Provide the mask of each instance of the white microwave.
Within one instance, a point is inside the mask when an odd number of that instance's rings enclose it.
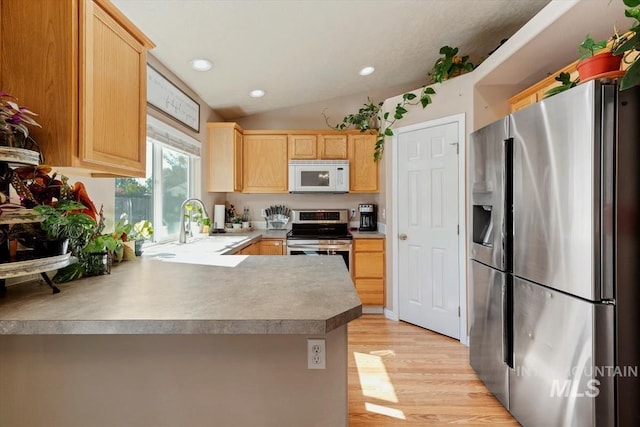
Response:
[[[289,160],[289,192],[294,193],[315,193],[319,192],[338,193],[347,193],[349,190],[349,160]]]

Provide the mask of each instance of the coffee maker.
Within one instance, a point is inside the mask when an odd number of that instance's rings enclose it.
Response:
[[[376,208],[374,204],[359,204],[358,208],[360,215],[360,222],[359,231],[377,231],[377,227]]]

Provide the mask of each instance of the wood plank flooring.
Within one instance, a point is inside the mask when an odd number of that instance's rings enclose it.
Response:
[[[468,348],[455,340],[407,323],[388,320],[381,315],[366,315],[350,323],[348,328],[349,366],[348,376],[349,388],[349,426],[435,426],[442,425],[489,426],[515,426],[519,425],[478,379],[468,362]]]

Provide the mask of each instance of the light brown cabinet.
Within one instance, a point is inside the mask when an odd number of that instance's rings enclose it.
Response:
[[[245,131],[243,142],[243,157],[244,155],[243,167],[244,171],[243,176],[243,192],[252,193],[288,193],[288,187],[287,136],[278,134],[248,134]]]
[[[304,160],[329,159],[347,159],[347,135],[343,134],[288,134],[288,141],[289,159]]]
[[[350,192],[355,193],[375,193],[379,192],[378,181],[379,183],[378,163],[374,161],[374,154],[377,135],[373,134],[358,133],[358,134],[348,134],[348,157],[350,164]]]
[[[36,0],[3,0],[0,4],[1,34],[0,38],[2,57],[0,72],[2,89],[18,97],[19,101],[38,114],[37,120],[43,128],[34,128],[31,134],[43,151],[46,163],[53,166],[78,168],[99,175],[145,177],[146,162],[146,52],[155,45],[142,33],[108,0],[70,0],[66,1]]]
[[[243,190],[243,129],[235,123],[208,123],[208,154],[206,160],[207,178],[207,190],[210,192],[239,192]]]
[[[288,193],[288,160],[294,159],[301,160],[328,159],[335,160],[348,159],[350,166],[350,193],[379,193],[379,164],[373,160],[377,135],[352,131],[277,130],[261,131],[243,130],[235,123],[208,123],[208,146],[209,150],[206,164],[207,170],[207,191],[214,192],[274,193]]]
[[[285,245],[285,241],[282,239],[263,239],[259,242],[260,246],[260,252],[259,250],[260,255],[286,255]]]
[[[317,141],[317,135],[288,135],[288,145],[289,159],[312,160],[318,158]]]
[[[356,239],[353,240],[353,262],[352,275],[356,289],[363,305],[372,305],[381,306],[385,304],[385,239]]]
[[[239,251],[238,254],[243,255],[259,255],[260,253],[260,242],[255,242],[247,246]]]
[[[320,135],[318,143],[319,145],[319,158],[324,159],[335,159],[339,160],[348,158],[347,141],[347,135],[343,134],[338,135]]]

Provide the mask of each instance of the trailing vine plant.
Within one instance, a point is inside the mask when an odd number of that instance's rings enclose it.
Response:
[[[561,72],[557,77],[556,75],[555,80],[561,83],[561,85],[552,88],[546,91],[543,96],[543,99],[550,97],[574,87],[580,82],[579,77],[572,81],[569,73],[565,72]]]
[[[344,130],[352,127],[363,132],[377,132],[377,136],[374,154],[374,161],[378,161],[382,156],[384,149],[385,137],[390,137],[394,135],[391,127],[408,112],[407,107],[420,104],[423,109],[432,103],[432,95],[436,94],[434,88],[424,85],[419,95],[412,93],[403,93],[401,102],[397,103],[393,112],[386,112],[380,117],[383,102],[375,103],[368,97],[367,102],[356,113],[347,115],[343,118],[342,122],[336,125],[331,125],[325,109],[322,114],[328,127],[337,130]],[[468,56],[457,56],[458,49],[445,46],[440,49],[440,54],[445,56],[438,59],[429,73],[432,82],[441,82],[457,75],[474,69],[474,65],[468,61]]]
[[[380,114],[383,102],[373,103],[370,98],[367,98],[368,102],[356,113],[345,116],[342,122],[337,125],[333,126],[329,123],[329,119],[325,112],[322,113],[328,126],[333,129],[340,130],[344,130],[353,127],[363,132],[377,131],[377,136],[374,154],[374,161],[378,161],[381,157],[384,150],[384,142],[386,136],[393,136],[393,131],[391,128],[396,121],[402,119],[407,112],[407,106],[420,104],[423,108],[432,103],[431,95],[436,93],[432,87],[423,86],[420,96],[413,93],[406,93],[402,95],[402,101],[395,106],[394,114],[390,118],[390,112],[385,112],[381,119]],[[384,127],[380,125],[382,118],[384,121]]]

